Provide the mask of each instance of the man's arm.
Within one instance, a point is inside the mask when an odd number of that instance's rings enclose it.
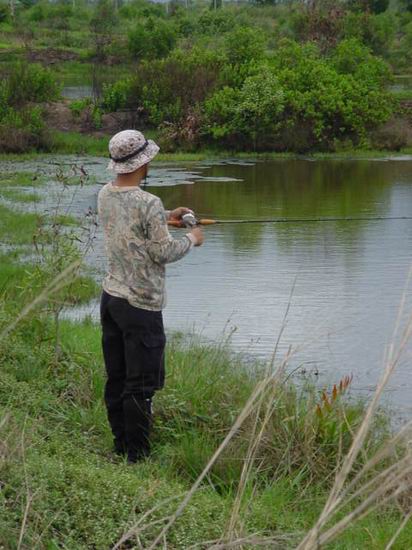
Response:
[[[171,263],[180,259],[189,252],[193,245],[197,245],[197,238],[188,232],[184,237],[175,240],[170,234],[167,224],[166,212],[163,207],[161,200],[155,197],[148,205],[146,216],[146,228],[147,236],[146,247],[150,257],[155,262],[161,264]]]

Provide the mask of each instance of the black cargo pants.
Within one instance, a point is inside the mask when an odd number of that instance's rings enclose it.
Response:
[[[164,361],[164,351],[166,341],[161,311],[151,311],[133,307],[123,298],[114,297],[103,291],[101,302],[102,345],[107,377],[104,396],[110,425],[114,437],[115,447],[118,452],[127,452],[130,462],[148,454],[150,449],[149,436],[151,417],[151,400],[155,392],[163,387],[165,374]]]

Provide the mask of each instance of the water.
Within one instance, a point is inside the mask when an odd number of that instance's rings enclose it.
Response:
[[[79,99],[92,98],[94,94],[92,85],[80,85],[76,86],[75,85],[71,86],[64,86],[62,90],[62,96],[67,99],[75,100]]]
[[[362,394],[372,391],[381,373],[385,349],[390,341],[412,261],[412,220],[373,220],[350,222],[217,225],[205,228],[206,241],[203,247],[195,249],[182,261],[168,267],[168,306],[164,314],[168,330],[196,330],[206,338],[217,339],[230,332],[233,348],[248,357],[266,359],[271,356],[284,320],[285,312],[289,309],[278,352],[280,358],[291,346],[295,351],[288,368],[320,380],[322,384],[338,382],[342,376],[354,374],[353,389]],[[190,206],[201,216],[222,219],[412,216],[412,157],[404,157],[398,160],[282,160],[259,162],[205,162],[180,165],[156,164],[152,170],[148,190],[160,196],[167,208],[183,205]],[[76,191],[75,200],[69,199],[74,189],[69,187],[62,203],[70,211],[80,215],[94,205],[99,183],[108,180],[104,159],[64,157],[37,164],[40,171],[50,174],[63,159],[67,169],[72,163],[82,164],[91,176],[91,183]],[[409,414],[411,405],[412,375],[412,347],[409,346],[386,393],[386,400]],[[87,261],[102,272],[104,259],[101,235]],[[79,316],[86,312],[98,317],[98,304],[94,303],[72,314]],[[412,312],[412,292],[410,286],[406,293],[406,312]],[[46,204],[53,204],[53,193],[46,189]],[[34,169],[29,163],[21,163],[17,170]],[[173,230],[177,236],[183,230]]]
[[[394,82],[389,87],[390,90],[395,92],[410,91],[412,88],[412,75],[398,75],[394,77]]]

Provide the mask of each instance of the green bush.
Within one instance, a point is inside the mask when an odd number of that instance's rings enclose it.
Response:
[[[376,15],[365,13],[353,13],[349,12],[343,19],[341,38],[356,38],[367,46],[371,47],[375,54],[384,55],[388,52],[390,46],[394,39],[396,31],[396,22],[393,14],[389,12]]]
[[[263,58],[266,44],[266,39],[262,32],[256,29],[245,27],[238,27],[226,35],[224,44],[225,46],[225,50],[229,63],[239,65],[258,61]]]
[[[3,74],[3,78],[0,84],[0,150],[15,153],[40,149],[47,150],[50,146],[50,138],[43,120],[43,109],[39,106],[32,106],[33,103],[41,103],[59,98],[60,91],[51,72],[39,65],[33,64],[18,63],[9,67]]]
[[[38,64],[32,64],[19,62],[12,65],[7,69],[3,71],[2,91],[2,100],[13,106],[21,106],[28,102],[33,102],[38,103],[52,101],[58,99],[60,95],[60,88],[56,81],[52,72]]]
[[[0,23],[6,22],[8,18],[10,13],[9,7],[6,3],[2,2],[0,4]]]
[[[132,56],[137,59],[149,59],[165,57],[174,48],[176,41],[176,32],[173,26],[169,23],[161,19],[148,18],[144,23],[138,23],[128,35],[128,47]]]
[[[120,80],[113,84],[103,86],[102,109],[106,112],[113,112],[126,107],[131,100],[132,84],[132,79],[128,78],[123,80]]]
[[[114,107],[119,108],[126,105],[140,110],[147,123],[156,127],[165,122],[173,123],[180,122],[192,110],[203,103],[205,99],[211,95],[218,86],[224,59],[222,55],[215,52],[194,48],[189,52],[180,50],[176,50],[165,59],[151,61],[145,60],[140,63],[137,76],[111,87],[107,87],[103,100],[103,106],[105,110],[110,110]]]
[[[81,116],[85,109],[89,107],[92,103],[92,99],[90,98],[81,98],[83,99],[79,99],[71,101],[69,107],[73,116],[78,119]]]
[[[48,150],[50,146],[50,137],[43,121],[43,110],[39,107],[25,107],[17,110],[10,107],[1,111],[0,118],[0,151],[7,153],[19,153],[32,150]]]
[[[223,88],[205,103],[206,123],[203,130],[214,138],[232,146],[240,142],[243,146],[252,149],[260,148],[306,150],[313,148],[332,149],[336,140],[350,137],[360,141],[365,138],[367,130],[388,119],[392,111],[391,99],[385,88],[389,75],[386,64],[371,55],[367,49],[352,39],[341,43],[329,59],[323,58],[314,44],[301,45],[291,41],[284,42],[279,48],[267,68],[261,68],[257,74],[248,76],[240,88]]]
[[[269,69],[265,68],[256,75],[248,77],[240,89],[225,87],[206,102],[205,108],[208,119],[211,123],[209,130],[215,139],[230,137],[233,142],[254,150],[266,145],[279,129],[281,121],[281,115],[284,109],[284,93],[275,75]]]
[[[235,27],[235,19],[232,13],[222,10],[204,10],[200,16],[197,23],[199,33],[213,36],[230,31]]]
[[[166,16],[166,12],[164,4],[160,3],[154,3],[149,0],[131,0],[133,1],[123,4],[119,9],[119,16],[124,19],[129,20],[137,20],[142,18],[153,17],[157,18]]]

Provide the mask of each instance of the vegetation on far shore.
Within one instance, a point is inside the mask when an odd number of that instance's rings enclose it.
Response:
[[[93,220],[85,220],[69,230],[62,226],[58,211],[39,217],[1,206],[0,240],[10,246],[2,252],[0,267],[0,525],[1,543],[7,548],[24,547],[81,549],[111,547],[123,537],[126,547],[149,548],[186,497],[187,505],[162,539],[163,547],[181,549],[210,547],[213,541],[226,543],[245,539],[244,547],[252,547],[259,542],[273,548],[295,548],[318,520],[340,468],[349,458],[356,435],[363,424],[367,404],[350,396],[351,377],[336,381],[335,387],[317,388],[308,382],[295,385],[281,368],[284,358],[278,357],[274,365],[256,364],[247,368],[242,358],[232,354],[227,341],[203,344],[194,336],[170,335],[167,353],[167,385],[155,398],[154,454],[147,462],[131,467],[111,453],[111,438],[103,402],[104,372],[98,326],[88,319],[78,324],[61,319],[62,307],[88,302],[100,292],[88,274],[77,267],[92,238]],[[384,413],[375,414],[360,450],[354,457],[345,487],[348,493],[320,532],[324,534],[342,523],[347,526],[331,537],[330,549],[366,548],[384,549],[410,511],[409,455],[401,437],[391,442],[389,422]],[[404,550],[412,536],[410,521],[399,530],[393,549]],[[2,188],[18,191],[17,176],[3,176]],[[221,447],[217,460],[204,473],[210,458]],[[360,516],[367,498],[371,503]],[[192,487],[203,476],[197,491]],[[81,247],[75,246],[81,236]]]
[[[110,133],[132,125],[157,134],[163,152],[197,153],[203,150],[230,150],[248,152],[337,152],[355,149],[401,150],[412,145],[411,109],[408,89],[391,91],[394,73],[408,75],[411,61],[412,7],[409,0],[353,0],[336,4],[333,0],[309,2],[298,0],[285,3],[259,2],[240,5],[202,2],[185,6],[177,2],[165,5],[138,0],[119,6],[108,0],[100,0],[95,4],[34,1],[16,5],[13,12],[5,4],[0,10],[0,36],[8,55],[1,65],[2,84],[0,88],[0,150],[6,152],[53,151],[60,147],[69,148],[69,139],[57,139],[48,132],[51,119],[58,128],[73,127],[92,134],[104,130]],[[59,99],[59,91],[71,73],[76,82],[94,82],[94,96],[60,104],[57,114],[49,105]],[[85,148],[92,151],[95,147],[91,137]]]
[[[386,149],[353,148],[332,152],[311,151],[306,153],[284,152],[250,152],[231,150],[225,150],[213,148],[202,148],[195,152],[181,150],[174,152],[160,152],[152,162],[174,161],[179,162],[229,158],[269,160],[274,159],[282,159],[306,157],[317,159],[346,159],[354,158],[369,159],[412,155],[412,146],[404,147],[397,151]],[[109,134],[96,136],[75,132],[56,132],[51,133],[51,147],[48,152],[34,151],[23,153],[0,153],[0,161],[19,161],[39,158],[49,154],[64,155],[86,155],[102,157],[108,157],[108,143],[111,136]],[[146,134],[152,139],[157,139],[156,132],[150,132]]]

